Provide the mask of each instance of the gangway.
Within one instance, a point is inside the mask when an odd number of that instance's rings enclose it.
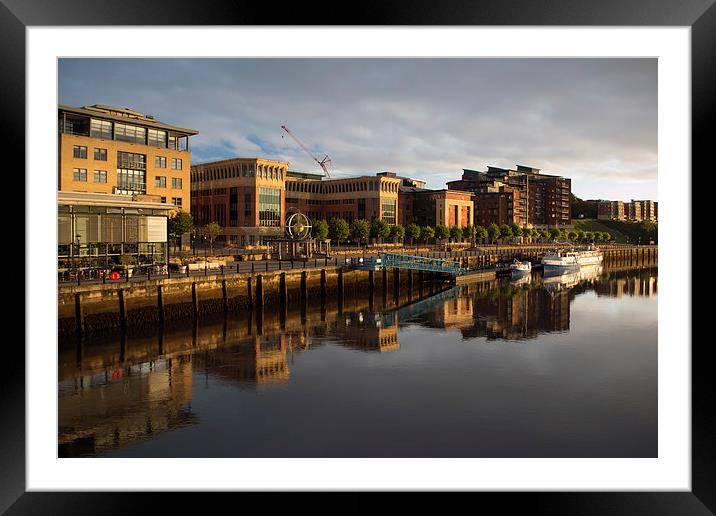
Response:
[[[447,273],[455,276],[467,273],[471,270],[462,267],[454,261],[442,259],[411,255],[396,253],[379,253],[378,258],[368,258],[353,266],[358,269],[371,270],[378,270],[382,268],[397,268]]]

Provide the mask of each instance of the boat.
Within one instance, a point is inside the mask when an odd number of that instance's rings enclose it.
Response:
[[[516,260],[508,266],[513,277],[517,276],[526,275],[531,273],[531,262],[527,261],[521,261]]]
[[[595,247],[591,246],[585,250],[557,250],[546,253],[543,257],[541,261],[545,272],[552,271],[577,271],[580,267],[585,266],[601,265],[603,260],[603,255],[601,251]]]

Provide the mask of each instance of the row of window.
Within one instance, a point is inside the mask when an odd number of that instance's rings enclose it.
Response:
[[[214,168],[208,170],[196,171],[192,173],[192,181],[200,181],[224,179],[238,177],[252,177],[256,176],[262,178],[278,180],[283,180],[285,171],[283,167],[265,165],[261,164],[256,165],[252,163],[242,163],[235,165],[226,167]]]
[[[166,188],[167,184],[167,180],[166,176],[155,176],[155,186],[158,188]],[[182,189],[182,178],[178,178],[172,177],[172,189]]]
[[[73,168],[73,181],[87,182],[87,169]],[[94,170],[94,183],[107,183],[107,170]]]
[[[118,153],[118,161],[126,165],[128,164],[132,166],[123,166],[119,168],[136,168],[145,169],[146,155],[123,152]],[[74,145],[73,148],[73,157],[80,159],[87,159],[87,146]],[[94,148],[94,159],[100,161],[107,161],[107,149],[101,148]],[[155,168],[167,168],[167,158],[163,156],[155,156]],[[179,158],[172,158],[171,164],[173,170],[182,170],[183,166],[183,160]]]
[[[338,193],[362,191],[373,191],[398,192],[398,184],[394,183],[382,182],[378,180],[341,182],[321,181],[287,181],[285,190],[292,191],[314,193]]]
[[[112,122],[104,120],[95,119],[91,119],[90,124],[90,137],[111,140],[123,141],[131,143],[145,144],[150,146],[174,149],[177,150],[187,150],[187,138],[168,135],[167,131],[131,125],[118,122],[114,123],[114,132],[112,126]]]

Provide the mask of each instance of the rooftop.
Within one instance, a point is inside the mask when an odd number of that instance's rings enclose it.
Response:
[[[87,116],[124,123],[131,122],[137,123],[143,126],[177,132],[186,135],[196,135],[200,133],[195,130],[171,125],[155,120],[153,116],[149,115],[127,108],[122,108],[98,104],[80,107],[74,107],[60,104],[57,109],[63,112]]]

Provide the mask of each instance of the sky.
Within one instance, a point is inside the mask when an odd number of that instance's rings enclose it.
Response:
[[[544,173],[572,178],[572,193],[583,199],[657,199],[657,59],[470,59],[384,58],[362,59],[235,59],[72,59],[59,59],[58,102],[76,107],[97,104],[130,108],[153,116],[159,121],[200,131],[190,142],[192,163],[234,157],[260,157],[289,161],[291,170],[321,172],[319,167],[280,127],[285,124],[320,159],[329,154],[336,177],[390,171],[427,181],[427,188],[445,188],[445,182],[460,178],[463,168],[486,170],[488,165],[514,169],[517,164],[539,168]]]

